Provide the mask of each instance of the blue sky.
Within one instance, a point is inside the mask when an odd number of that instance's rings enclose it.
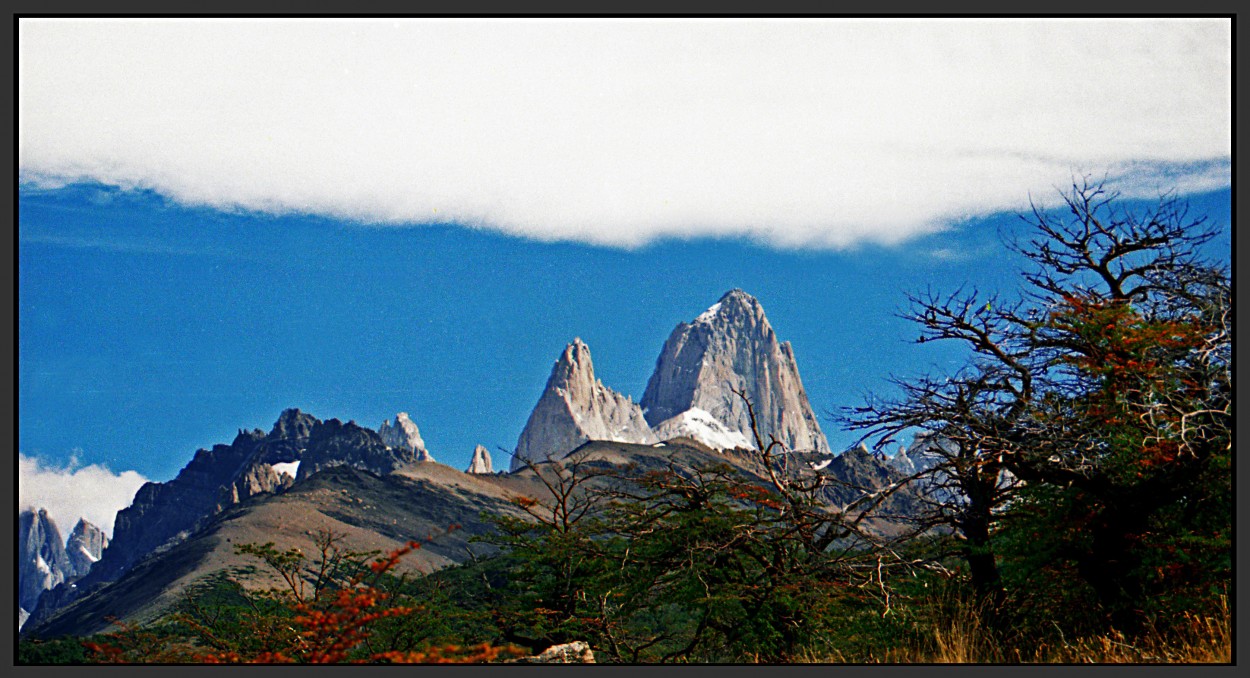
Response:
[[[885,377],[949,368],[959,356],[940,344],[913,345],[916,330],[894,316],[908,291],[971,284],[987,290],[1014,288],[1019,266],[998,238],[1034,200],[1049,206],[1074,175],[1095,174],[1130,200],[1175,190],[1227,225],[1231,178],[1231,19],[498,19],[22,19],[18,24],[19,503],[62,502],[58,521],[73,524],[75,506],[107,523],[145,478],[168,480],[201,447],[231,440],[238,428],[267,428],[287,406],[375,427],[398,411],[410,412],[437,460],[463,468],[474,446],[512,447],[563,345],[579,336],[589,344],[601,380],[639,398],[667,334],[736,286],[759,297],[780,337],[793,343],[807,392],[818,413],[857,403],[863,391],[889,389]],[[835,449],[855,438],[822,421]]]
[[[977,219],[897,247],[865,246],[842,252],[778,250],[739,240],[662,241],[636,250],[545,243],[450,225],[379,228],[309,217],[273,217],[183,208],[150,193],[123,192],[96,184],[22,193],[19,202],[19,450],[61,463],[76,451],[80,463],[100,463],[163,480],[175,474],[198,447],[229,441],[239,427],[268,429],[281,410],[289,406],[374,427],[401,410],[412,414],[436,460],[465,467],[475,444],[512,448],[563,346],[578,335],[590,345],[598,377],[613,388],[640,398],[664,340],[679,321],[689,320],[736,286],[758,296],[781,339],[792,341],[811,402],[819,413],[858,403],[864,390],[890,391],[884,378],[952,367],[960,354],[942,345],[915,345],[916,328],[893,316],[910,290],[953,290],[964,282],[988,291],[1017,289],[1020,261],[1003,247],[1000,235],[1020,227],[1016,215]],[[1195,195],[1194,208],[1228,225],[1229,193]],[[835,448],[855,437],[821,421]]]

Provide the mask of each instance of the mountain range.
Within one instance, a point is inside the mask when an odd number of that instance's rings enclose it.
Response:
[[[833,457],[805,393],[791,345],[779,340],[756,298],[734,289],[690,322],[679,323],[664,344],[642,398],[637,403],[597,380],[589,347],[576,337],[560,354],[512,453],[508,473],[496,473],[489,451],[478,445],[465,472],[435,462],[410,416],[402,411],[375,430],[335,419],[322,420],[294,408],[283,411],[269,431],[240,429],[233,442],[199,450],[173,480],[141,486],[130,506],[118,513],[111,543],[99,530],[80,521],[66,547],[45,512],[26,512],[19,519],[19,617],[25,634],[47,637],[96,633],[111,627],[108,618],[136,621],[153,618],[204,575],[240,564],[236,544],[274,542],[278,548],[306,547],[315,532],[342,534],[343,546],[355,551],[388,550],[459,525],[404,562],[407,569],[424,572],[488,554],[490,548],[470,539],[493,528],[485,515],[525,517],[513,500],[546,492],[537,475],[545,466],[567,464],[571,454],[602,466],[660,468],[681,458],[686,463],[727,462],[752,475],[749,451],[757,446],[747,403],[754,408],[756,428],[765,445],[775,438],[818,472],[836,479],[824,492],[832,507],[846,506],[860,496],[898,482],[909,474],[906,454],[894,466],[860,448]],[[891,512],[906,513],[908,497],[900,493],[886,502]]]
[[[790,343],[779,341],[757,299],[735,288],[689,323],[679,323],[665,343],[642,398],[636,403],[596,380],[589,347],[578,338],[568,345],[554,364],[546,386],[517,443],[511,467],[514,471],[529,462],[558,459],[589,439],[649,444],[676,437],[689,437],[715,449],[753,448],[755,444],[746,402],[753,404],[758,427],[766,443],[771,436],[796,452],[831,452],[806,396]]]

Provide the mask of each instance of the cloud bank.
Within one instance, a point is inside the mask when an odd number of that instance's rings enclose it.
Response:
[[[130,505],[136,492],[148,480],[135,471],[112,472],[107,466],[96,464],[81,466],[73,459],[65,468],[47,465],[36,457],[29,457],[19,453],[18,466],[18,498],[19,510],[29,508],[45,508],[66,539],[79,518],[84,518],[104,530],[111,538],[117,511]]]
[[[1050,197],[1077,172],[1105,173],[1127,194],[1152,196],[1161,190],[1197,191],[1229,186],[1231,169],[1231,21],[1225,20],[400,20],[21,20],[18,43],[19,174],[23,183],[47,187],[81,180],[152,190],[185,204],[275,213],[307,213],[377,224],[460,223],[532,238],[631,247],[667,237],[743,237],[782,247],[846,247],[862,242],[896,243],[968,217],[1027,207],[1028,197]]]

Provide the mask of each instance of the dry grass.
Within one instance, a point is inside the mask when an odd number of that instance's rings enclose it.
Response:
[[[1038,648],[1039,661],[1058,663],[1232,663],[1233,638],[1231,630],[1232,616],[1226,599],[1222,599],[1220,607],[1214,615],[1202,616],[1186,613],[1178,631],[1165,635],[1157,632],[1150,632],[1134,639],[1128,639],[1118,632],[1050,648]]]
[[[1028,646],[1006,646],[985,628],[980,616],[973,607],[960,607],[940,623],[932,627],[926,643],[917,647],[888,648],[859,657],[843,656],[806,657],[806,661],[821,663],[973,664],[977,663],[1102,664],[1184,664],[1231,663],[1233,646],[1232,615],[1226,599],[1222,599],[1219,608],[1212,614],[1203,616],[1186,613],[1178,629],[1167,634],[1151,631],[1131,639],[1116,631],[1103,635]]]

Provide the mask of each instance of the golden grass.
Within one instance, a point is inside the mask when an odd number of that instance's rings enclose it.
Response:
[[[1202,616],[1186,613],[1178,630],[1166,635],[1156,632],[1150,632],[1130,640],[1118,632],[1093,638],[1079,640],[1059,647],[1039,648],[1038,655],[1050,663],[1231,663],[1233,646],[1231,627],[1231,614],[1226,599],[1222,599],[1220,607],[1214,615]]]
[[[932,627],[922,646],[886,648],[858,657],[836,653],[830,656],[808,656],[803,661],[826,663],[972,664],[976,663],[1041,664],[1183,664],[1231,663],[1233,646],[1232,616],[1226,599],[1221,599],[1219,608],[1209,615],[1184,614],[1182,623],[1168,635],[1153,630],[1130,639],[1116,630],[1104,635],[1026,646],[1006,646],[987,630],[975,608],[963,606]]]

